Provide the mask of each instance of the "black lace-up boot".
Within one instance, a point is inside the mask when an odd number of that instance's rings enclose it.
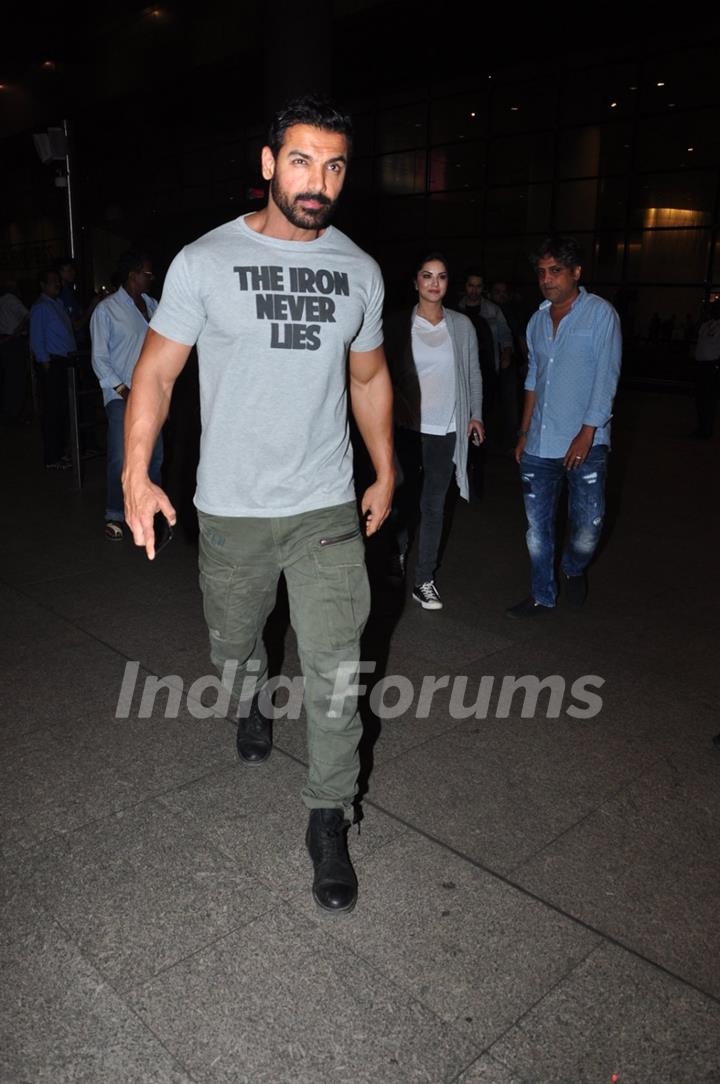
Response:
[[[351,823],[344,818],[342,810],[335,808],[311,810],[306,839],[307,848],[314,865],[313,897],[321,908],[334,912],[349,912],[354,908],[357,898],[357,879],[350,861],[347,846],[347,833]]]
[[[247,718],[238,719],[237,740],[237,747],[238,755],[242,763],[253,766],[261,764],[269,758],[272,750],[272,720],[264,715],[260,709],[257,694],[252,701]]]

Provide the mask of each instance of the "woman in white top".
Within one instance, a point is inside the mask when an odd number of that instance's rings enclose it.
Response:
[[[398,491],[397,508],[402,524],[397,538],[403,567],[408,541],[407,527],[414,479],[421,470],[420,520],[417,564],[413,596],[425,609],[440,609],[442,605],[435,582],[446,495],[454,472],[462,498],[468,499],[467,467],[468,439],[480,444],[484,439],[482,420],[482,389],[476,332],[468,317],[442,306],[448,287],[447,261],[440,253],[433,253],[422,259],[414,277],[417,305],[399,321],[390,322],[386,339],[386,349],[394,379],[398,453],[404,480]]]

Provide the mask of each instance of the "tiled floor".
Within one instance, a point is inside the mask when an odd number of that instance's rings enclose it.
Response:
[[[4,542],[0,582],[4,708],[0,736],[1,908],[0,1084],[236,1084],[586,1084],[717,1084],[720,1079],[720,754],[710,740],[720,728],[716,689],[720,611],[717,586],[718,508],[710,496],[719,443],[691,443],[692,409],[684,397],[628,393],[619,399],[606,540],[591,574],[591,595],[582,613],[559,609],[541,622],[509,622],[502,611],[526,592],[523,512],[512,462],[489,458],[484,501],[457,507],[439,581],[446,606],[440,614],[422,611],[402,588],[375,577],[373,618],[364,645],[392,704],[395,676],[411,683],[411,706],[395,718],[378,720],[366,703],[365,765],[371,769],[361,831],[349,840],[360,883],[359,906],[347,917],[318,912],[310,897],[311,867],[304,848],[304,717],[277,722],[275,753],[263,769],[243,770],[236,760],[231,723],[203,717],[191,682],[210,673],[193,546],[181,533],[153,566],[128,543],[113,546],[102,539],[102,461],[88,462],[84,491],[74,493],[70,476],[43,474],[34,429],[0,432],[4,463],[12,465],[0,514]],[[288,676],[298,675],[297,654],[281,603],[272,625],[277,663]],[[521,689],[502,707],[502,681],[529,675],[553,680],[534,706]],[[595,675],[602,710],[583,719],[579,684]],[[124,675],[135,676],[126,711],[116,713]],[[169,679],[154,700],[141,692],[152,677]],[[436,689],[419,712],[420,690],[433,677]]]

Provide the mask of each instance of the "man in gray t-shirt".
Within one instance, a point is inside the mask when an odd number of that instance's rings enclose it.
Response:
[[[232,691],[238,717],[237,747],[241,763],[258,766],[270,756],[272,703],[265,693],[267,667],[261,632],[274,603],[278,576],[284,571],[303,672],[310,773],[302,797],[310,811],[307,844],[314,867],[313,896],[326,911],[349,911],[356,903],[357,883],[346,845],[349,812],[356,792],[360,725],[355,694],[361,634],[370,608],[363,539],[354,496],[347,410],[348,382],[353,413],[375,468],[376,480],[361,497],[366,535],[375,534],[389,513],[393,493],[392,394],[382,344],[383,282],[377,264],[328,222],[344,183],[350,148],[350,121],[326,102],[307,95],[277,114],[262,152],[263,175],[270,185],[267,207],[214,230],[181,251],[172,264],[135,373],[126,416],[126,464],[123,479],[127,520],[136,541],[154,559],[153,516],[160,511],[173,524],[176,514],[165,493],[150,481],[147,469],[152,446],[166,416],[172,388],[194,344],[198,347],[202,426],[201,454],[195,499],[200,521],[200,576],[213,662]]]

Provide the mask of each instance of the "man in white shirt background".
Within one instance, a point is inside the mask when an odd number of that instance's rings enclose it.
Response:
[[[110,541],[121,541],[123,537],[124,505],[121,481],[123,462],[124,417],[133,375],[147,332],[149,322],[159,303],[147,292],[154,279],[151,260],[147,253],[131,250],[121,256],[118,263],[118,278],[122,284],[115,293],[96,306],[90,324],[92,344],[92,365],[101,387],[108,421],[107,442],[107,489],[104,536]],[[155,484],[159,484],[163,453],[161,434],[155,444],[149,468],[150,477]]]

